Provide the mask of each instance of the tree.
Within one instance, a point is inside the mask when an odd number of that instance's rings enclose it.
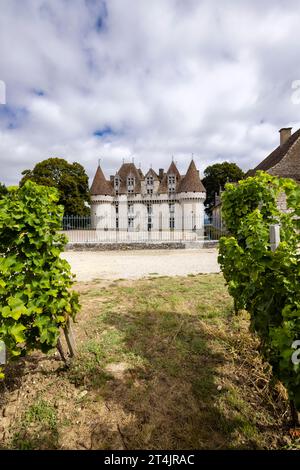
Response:
[[[0,198],[1,198],[5,195],[6,195],[8,191],[5,185],[0,182]]]
[[[220,190],[223,190],[227,182],[236,182],[244,178],[244,172],[239,168],[237,164],[228,162],[224,162],[222,163],[218,163],[207,167],[204,171],[204,177],[202,181],[206,189],[206,199],[205,203],[206,207],[206,212],[210,215],[215,202],[215,193],[219,194]]]
[[[72,164],[61,158],[50,158],[36,164],[33,170],[24,170],[22,173],[23,177],[20,182],[21,188],[27,180],[31,180],[40,185],[56,187],[59,193],[59,204],[64,205],[64,215],[89,215],[89,207],[85,204],[90,203],[90,198],[88,181],[88,177],[83,166],[76,162]]]

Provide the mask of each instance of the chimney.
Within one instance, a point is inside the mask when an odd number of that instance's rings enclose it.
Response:
[[[164,169],[160,168],[159,171],[159,179],[162,180],[164,173]]]
[[[280,136],[280,146],[283,146],[287,140],[291,137],[292,129],[292,127],[288,127],[290,128],[283,128],[279,130]]]

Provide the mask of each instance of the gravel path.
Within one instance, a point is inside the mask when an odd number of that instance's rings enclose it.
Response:
[[[209,249],[193,250],[185,249],[183,250],[138,250],[134,251],[74,252],[71,251],[63,253],[63,257],[70,263],[73,273],[76,274],[78,281],[89,281],[95,279],[135,279],[151,275],[165,275],[169,276],[205,273],[216,273],[221,271],[217,261],[217,249]]]

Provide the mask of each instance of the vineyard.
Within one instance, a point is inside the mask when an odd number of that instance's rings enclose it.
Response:
[[[0,261],[0,337],[6,346],[8,358],[23,356],[33,349],[39,349],[45,353],[57,345],[61,328],[65,328],[70,318],[74,319],[79,307],[77,293],[68,289],[72,284],[72,277],[68,263],[60,258],[60,254],[63,250],[66,241],[64,237],[56,232],[60,229],[63,212],[63,208],[57,205],[58,195],[55,189],[41,186],[28,181],[21,189],[13,188],[0,202],[0,250],[2,254]]]
[[[251,327],[260,340],[260,346],[263,356],[271,365],[274,376],[286,387],[290,400],[294,424],[299,424],[297,413],[300,409],[300,367],[298,359],[292,360],[295,346],[299,345],[300,333],[300,268],[299,245],[300,187],[292,180],[276,178],[261,172],[257,177],[245,179],[236,185],[227,184],[223,199],[223,216],[230,236],[221,239],[219,261],[230,292],[234,299],[236,311],[245,308],[251,315]],[[269,235],[270,224],[279,224],[280,230],[281,242],[275,251],[271,250]],[[278,197],[283,194],[286,196],[288,211],[284,213],[277,208]]]
[[[300,338],[299,235],[300,189],[293,181],[278,179],[262,173],[237,184],[227,184],[223,197],[223,212],[227,233],[220,241],[219,261],[224,275],[154,276],[136,281],[121,280],[74,283],[69,264],[60,257],[66,240],[59,232],[63,215],[55,190],[28,182],[20,189],[12,188],[0,202],[0,338],[6,345],[7,364],[3,365],[0,387],[0,448],[27,449],[228,449],[299,449],[299,437],[288,432],[292,418],[296,427],[300,408],[300,368],[295,344]],[[67,331],[73,320],[77,352],[74,358],[67,357],[67,346],[62,333]],[[272,251],[269,232],[273,224],[280,225],[280,244]],[[277,209],[277,201],[282,192],[286,194],[289,211],[282,213]],[[292,417],[288,406],[290,400]]]

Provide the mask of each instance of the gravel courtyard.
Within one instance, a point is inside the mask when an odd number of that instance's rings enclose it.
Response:
[[[182,250],[136,250],[132,251],[78,252],[67,251],[62,255],[70,264],[72,268],[72,272],[77,276],[77,281],[90,281],[96,279],[135,279],[151,275],[163,275],[170,276],[205,273],[217,273],[221,271],[217,261],[217,249],[184,249]]]

